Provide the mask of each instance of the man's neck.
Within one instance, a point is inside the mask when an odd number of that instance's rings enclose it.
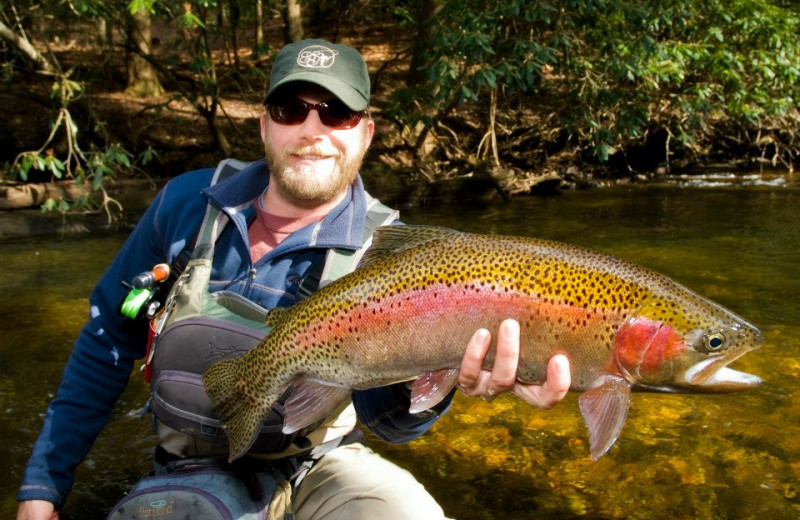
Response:
[[[285,195],[274,184],[270,184],[265,192],[263,201],[265,207],[270,214],[289,219],[307,219],[311,217],[315,217],[322,218],[339,204],[346,195],[346,191],[329,201],[303,201],[295,200]]]

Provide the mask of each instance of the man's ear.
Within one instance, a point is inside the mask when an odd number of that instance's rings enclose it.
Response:
[[[374,133],[375,128],[375,124],[374,119],[370,118],[366,120],[367,127],[366,136],[366,147],[368,148],[371,143]]]
[[[260,117],[260,133],[262,142],[266,142],[266,128],[267,122],[266,118],[267,116],[266,112],[263,112]]]

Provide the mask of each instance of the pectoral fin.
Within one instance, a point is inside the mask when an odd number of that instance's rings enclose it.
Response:
[[[284,405],[285,414],[284,423],[282,430],[284,434],[289,434],[330,416],[350,397],[352,391],[348,388],[326,384],[316,381],[300,378],[294,382],[294,389]]]
[[[409,413],[418,413],[431,408],[440,403],[450,392],[456,384],[459,371],[458,369],[444,369],[439,371],[427,372],[412,382],[411,401]]]
[[[589,433],[591,455],[595,461],[605,454],[616,441],[625,423],[630,402],[631,385],[625,379],[615,376],[606,376],[601,384],[583,393],[579,399],[579,406]]]

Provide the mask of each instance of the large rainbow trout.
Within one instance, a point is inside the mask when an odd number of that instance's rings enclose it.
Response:
[[[598,459],[614,444],[625,422],[632,389],[665,392],[729,392],[758,386],[760,378],[727,368],[729,363],[762,344],[762,337],[758,329],[730,312],[661,275],[607,255],[574,246],[528,238],[469,234],[441,228],[413,226],[380,227],[360,267],[290,308],[272,311],[266,319],[274,328],[256,348],[242,356],[217,362],[204,375],[204,384],[228,435],[231,461],[248,451],[272,405],[291,387],[291,394],[285,404],[284,433],[297,431],[331,414],[349,398],[352,389],[363,389],[413,380],[411,411],[415,413],[436,405],[455,386],[455,374],[471,335],[480,327],[496,330],[505,318],[515,318],[521,324],[520,382],[543,382],[549,357],[564,352],[571,362],[572,391],[583,392],[578,403],[589,433],[591,456]],[[491,350],[484,365],[494,364]]]

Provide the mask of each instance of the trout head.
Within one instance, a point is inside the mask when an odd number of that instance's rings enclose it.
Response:
[[[680,298],[649,298],[641,308],[618,328],[614,340],[613,368],[635,387],[650,391],[699,393],[740,391],[757,386],[762,382],[759,377],[731,369],[727,365],[763,344],[763,337],[758,329],[721,306],[690,293]]]
[[[579,399],[579,405],[590,435],[590,445],[592,456],[595,460],[603,455],[615,442],[624,424],[630,402],[630,390],[636,388],[647,391],[696,393],[705,392],[729,392],[747,389],[761,384],[761,378],[728,368],[728,364],[750,351],[758,348],[763,341],[761,334],[756,328],[727,310],[679,286],[667,285],[668,291],[662,291],[660,296],[649,294],[638,309],[626,317],[616,331],[613,341],[613,353],[596,385],[583,393]]]

